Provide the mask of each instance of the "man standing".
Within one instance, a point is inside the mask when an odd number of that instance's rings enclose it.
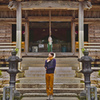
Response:
[[[52,52],[50,52],[46,61],[45,62],[46,76],[46,90],[48,98],[48,100],[53,100],[53,85],[54,77],[54,73],[56,65],[56,60],[54,58],[54,53]]]

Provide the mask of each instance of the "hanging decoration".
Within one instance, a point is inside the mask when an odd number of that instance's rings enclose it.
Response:
[[[52,52],[52,44],[53,40],[52,42],[51,32],[52,34],[51,29],[51,10],[49,10],[49,31],[48,44],[48,52]]]

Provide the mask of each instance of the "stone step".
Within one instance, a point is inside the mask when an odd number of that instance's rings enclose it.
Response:
[[[24,65],[24,66],[22,65],[22,70],[24,71],[24,70],[28,70],[29,69],[29,67],[34,68],[34,67],[37,67],[38,68],[39,67],[39,68],[42,67],[43,68],[44,66],[29,66],[29,65]],[[72,68],[72,70],[78,70],[78,67],[79,65],[77,64],[76,66],[74,65],[71,67]],[[64,68],[64,67],[66,68],[70,66],[56,66],[56,69],[57,67],[61,67],[62,68],[63,67]],[[71,65],[70,65],[71,66]]]
[[[38,74],[36,75],[41,74],[42,75],[46,73],[46,71],[25,71],[25,74],[33,74],[31,75]],[[60,75],[69,74],[75,74],[75,71],[60,71],[62,72],[55,71],[55,75],[57,75],[62,74]]]
[[[83,88],[84,86],[84,84],[82,83],[64,83],[66,84],[62,83],[54,83],[54,88]],[[16,86],[16,88],[46,88],[46,83],[41,83],[39,84],[40,83],[33,84],[35,83],[28,83],[30,84],[24,83],[17,83]]]
[[[37,68],[38,69],[30,68],[33,70],[29,70],[31,69],[25,71],[25,75],[35,75],[33,74],[38,75],[44,75],[46,71],[45,70],[44,68],[39,68],[41,69]],[[62,69],[64,70],[60,69],[62,70],[58,70],[56,67],[55,71],[55,75],[65,75],[63,74],[67,75],[65,74],[69,75],[67,74],[71,75],[75,75],[75,70],[71,70],[73,69],[69,70],[68,68],[68,70],[65,68]]]
[[[23,98],[21,99],[23,100],[47,100],[47,97],[25,97]],[[80,100],[76,97],[54,97],[54,99],[52,100]]]
[[[7,72],[3,72],[2,70],[2,76],[5,77],[9,77],[9,74]]]
[[[44,67],[44,64],[37,64],[39,63],[35,64],[29,63],[30,64],[26,63],[28,64],[22,63],[22,67]],[[76,64],[70,64],[72,63],[68,64],[56,64],[56,67],[70,67],[68,66],[72,67],[76,67],[77,66],[78,68],[78,64],[74,63]]]
[[[69,73],[65,74],[55,74],[55,78],[58,77],[75,77],[75,73]],[[25,77],[45,77],[45,74],[41,74],[40,72],[40,74],[28,73],[29,74],[25,73]]]
[[[30,64],[29,63],[35,64],[34,63],[36,64],[39,63],[40,64],[44,64],[45,62],[45,60],[41,61],[42,60],[38,61],[40,60],[28,60],[26,61],[22,61],[22,63],[28,64],[26,63]],[[70,62],[73,64],[77,63],[78,65],[78,61],[73,61],[75,60],[71,61],[73,60],[66,60],[58,61],[56,60],[57,65],[58,64],[62,64],[65,63],[66,64],[70,64]]]
[[[45,68],[44,67],[40,67],[36,69],[33,67],[30,69],[29,67],[29,70],[26,70],[25,73],[29,72],[28,73],[30,72],[33,73],[38,73],[38,72],[42,74],[43,73],[45,72]],[[56,74],[57,73],[72,73],[70,72],[74,73],[73,72],[75,73],[75,70],[65,68],[57,69],[57,66],[55,69]]]
[[[24,66],[22,65],[23,72],[24,70],[28,70],[30,66],[31,67],[45,67],[43,66],[38,66],[40,65],[36,66],[32,66],[26,65]],[[69,65],[72,67],[72,70],[78,70],[79,66],[78,68],[79,65],[72,65],[74,66]],[[70,66],[59,66],[61,65],[55,67],[65,67],[65,68]]]
[[[100,81],[100,77],[90,77],[91,82],[92,81],[96,81],[94,82],[99,81]],[[81,81],[84,81],[84,78],[81,78]]]
[[[100,83],[100,76],[99,78],[97,77],[91,77],[91,79],[90,79],[92,84],[94,84],[98,87],[100,87],[99,85]],[[81,81],[84,81],[84,78],[81,78]]]
[[[0,77],[0,82],[2,85],[10,83],[9,82],[10,78],[8,77],[2,77],[1,79]],[[16,78],[16,82],[20,81],[18,80],[20,79]]]
[[[32,75],[36,74],[36,75],[40,74],[41,75],[46,74],[46,71],[26,71],[25,74],[32,74]],[[71,71],[59,72],[55,71],[54,74],[57,75],[58,75],[71,74],[75,74],[75,71]]]
[[[44,67],[29,67],[29,69],[27,70],[34,71],[45,71]],[[72,67],[56,67],[56,71],[67,71],[68,69],[68,71],[72,70]]]
[[[59,78],[61,77],[56,78],[58,77],[54,78],[54,83],[62,83],[60,82],[65,83],[80,83],[80,78],[73,78],[69,77],[71,78],[65,77],[63,77]],[[20,78],[20,83],[45,83],[45,76],[44,78],[38,77],[33,77],[35,78],[31,77],[29,78]]]
[[[23,63],[29,62],[30,64],[30,62],[33,63],[44,63],[47,58],[37,58],[30,57],[26,58],[23,58],[22,64]],[[78,58],[69,57],[67,58],[55,58],[57,63],[68,63],[72,62],[74,65],[74,63],[78,63],[78,59],[77,61]]]
[[[98,74],[100,73],[98,72],[93,72],[91,75],[91,77],[97,78],[95,77],[100,77]]]
[[[27,64],[31,64],[29,63],[34,64],[38,64],[36,63],[41,64],[45,64],[45,60],[41,61],[36,60],[38,61],[31,60],[33,61],[22,61],[22,65],[23,63]],[[69,63],[74,64],[78,64],[78,60],[77,62],[75,61],[66,60],[64,61],[57,61],[56,59],[56,63],[59,64],[71,64]]]
[[[84,88],[54,88],[53,91],[55,93],[75,93],[79,94],[83,89],[84,91]],[[44,88],[16,88],[16,90],[21,91],[19,92],[23,94],[26,93],[46,93],[46,89]]]
[[[22,64],[22,68],[23,70],[27,70],[29,66],[30,67],[44,67],[45,61],[47,58],[40,58],[26,57],[28,58],[23,58]],[[56,58],[57,63],[57,67],[67,67],[71,66],[73,68],[71,69],[77,70],[79,65],[77,59],[78,58],[69,57],[67,58]]]
[[[47,97],[47,93],[40,93],[42,94],[38,93],[25,93],[24,92],[23,97]],[[75,93],[54,93],[53,96],[56,97],[76,97],[79,96]]]
[[[79,94],[82,90],[83,92],[84,88],[54,88],[53,91],[54,89],[54,93],[74,93]],[[20,91],[21,94],[28,93],[41,93],[39,94],[43,93],[46,93],[46,88],[16,88],[16,90]],[[3,88],[0,88],[0,94],[3,93]],[[100,91],[100,88],[97,88],[97,92],[99,95]]]

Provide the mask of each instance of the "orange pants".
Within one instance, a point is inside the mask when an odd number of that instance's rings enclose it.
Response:
[[[46,89],[47,95],[53,95],[53,84],[54,78],[54,74],[46,74]]]

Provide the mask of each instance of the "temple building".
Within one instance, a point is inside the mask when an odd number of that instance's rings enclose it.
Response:
[[[99,1],[73,0],[65,0],[57,1],[59,0],[45,1],[34,1],[21,0],[15,1],[11,1],[7,0],[3,1],[1,0],[0,7],[2,8],[0,12],[0,21],[1,23],[0,27],[1,39],[1,43],[16,43],[17,48],[19,48],[19,52],[21,56],[21,51],[23,52],[22,54],[23,56],[27,55],[27,56],[31,54],[33,57],[36,52],[38,54],[36,55],[41,55],[41,52],[48,52],[48,45],[47,47],[48,42],[48,38],[50,34],[50,29],[51,31],[51,36],[53,40],[52,48],[54,52],[61,53],[65,53],[66,57],[68,55],[76,56],[78,51],[80,56],[82,55],[81,49],[84,48],[84,43],[99,43],[99,36],[98,38],[99,32],[99,16],[100,18],[99,9]],[[23,45],[21,46],[21,41]]]
[[[100,0],[0,0],[0,55],[1,59],[4,59],[10,56],[10,52],[14,49],[18,48],[18,56],[23,59],[22,64],[19,65],[19,69],[22,70],[22,74],[19,74],[21,84],[20,86],[20,82],[17,86],[17,87],[24,88],[25,85],[22,85],[25,83],[27,88],[33,87],[31,86],[36,87],[32,84],[28,87],[28,83],[25,79],[34,83],[35,85],[33,77],[42,77],[43,73],[41,72],[43,66],[44,66],[44,62],[46,58],[47,58],[48,52],[52,51],[56,53],[57,63],[57,68],[58,66],[57,72],[62,71],[62,74],[58,75],[58,73],[56,73],[60,78],[61,76],[61,81],[57,78],[59,81],[55,81],[55,83],[59,83],[66,78],[68,79],[68,84],[64,86],[65,90],[68,86],[68,91],[75,92],[75,90],[70,90],[69,88],[73,85],[73,87],[80,91],[80,88],[83,87],[82,81],[83,81],[80,74],[77,74],[77,71],[82,68],[81,63],[78,63],[77,59],[83,56],[82,50],[87,49],[89,52],[90,56],[94,58],[94,59],[98,59],[98,62],[93,62],[91,67],[95,67],[99,70],[100,65],[99,61],[100,57]],[[52,39],[51,49],[49,51],[48,38],[51,37]],[[6,62],[0,64],[1,69],[8,66],[9,65],[4,63]],[[26,92],[31,93],[27,89],[24,91],[20,89],[19,89],[23,94],[26,90]],[[98,75],[97,73],[92,75],[93,77],[93,81],[95,81],[94,79],[95,75],[99,76]],[[62,81],[64,85],[67,81]],[[38,85],[41,87],[45,86],[42,84],[43,85]],[[76,85],[76,87],[74,87],[75,84],[79,84],[81,85]],[[39,71],[41,75],[36,75],[38,74]],[[62,91],[63,90],[58,91],[57,89],[58,93]],[[44,83],[39,81],[36,82]],[[73,77],[71,80],[70,77]],[[67,85],[71,83],[73,84]],[[63,71],[66,70],[66,72]],[[41,94],[41,89],[40,92]],[[74,81],[73,80],[74,77]]]

